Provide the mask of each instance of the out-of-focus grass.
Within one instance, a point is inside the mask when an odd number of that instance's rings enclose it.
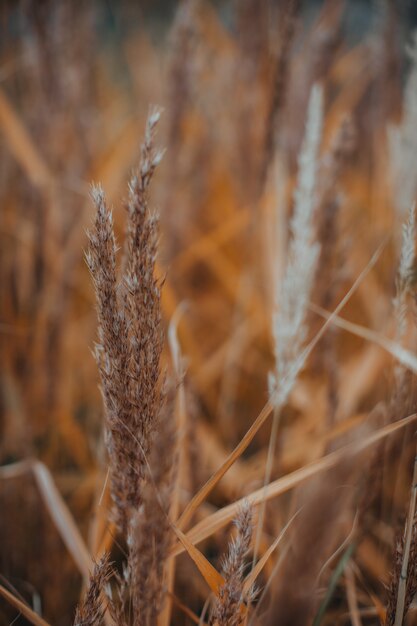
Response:
[[[402,87],[416,67],[405,55],[405,44],[411,41],[407,10],[389,4],[371,9],[360,3],[304,3],[243,0],[237,4],[187,1],[178,6],[63,2],[5,3],[2,8],[2,39],[0,53],[0,344],[0,464],[1,584],[53,624],[71,624],[87,568],[86,559],[110,547],[117,566],[123,561],[125,542],[109,528],[108,465],[102,439],[103,411],[92,349],[97,334],[94,295],[83,256],[93,208],[88,195],[91,181],[100,181],[113,208],[117,242],[124,240],[126,181],[137,162],[149,104],[158,103],[164,108],[157,142],[167,150],[152,187],[151,204],[161,215],[161,231],[157,273],[166,277],[161,296],[165,329],[179,307],[178,340],[184,358],[182,471],[175,519],[190,539],[205,535],[198,548],[216,568],[228,538],[214,521],[233,517],[235,501],[255,493],[263,500],[263,486],[271,426],[267,378],[275,366],[272,331],[273,295],[287,265],[299,154],[312,84],[324,86],[324,125],[318,165],[314,224],[322,247],[306,320],[308,346],[325,322],[317,311],[333,312],[383,241],[381,257],[357,286],[339,316],[362,329],[333,320],[314,347],[281,412],[270,478],[273,485],[290,484],[266,505],[258,555],[261,559],[296,511],[301,510],[261,572],[259,606],[250,608],[248,623],[296,624],[347,622],[352,611],[367,625],[383,619],[396,535],[400,534],[408,505],[414,443],[412,424],[358,455],[355,446],[380,429],[395,430],[396,421],[415,413],[414,370],[398,356],[400,346],[412,354],[415,347],[415,279],[409,277],[406,292],[406,332],[400,338],[393,305],[401,248],[401,232],[409,206],[415,199],[415,95]],[[187,554],[176,558],[172,624],[190,623],[190,614],[200,615],[209,592]],[[210,477],[218,476],[236,445],[233,464],[221,480],[214,479],[186,526],[181,514]],[[29,458],[46,464],[58,491],[36,481]],[[348,571],[332,579],[355,521]],[[349,139],[338,145],[335,138],[347,116],[353,129]],[[395,155],[388,137],[389,128],[403,124]],[[17,612],[2,600],[0,621],[11,622]],[[338,462],[315,476],[333,452]],[[172,377],[171,356],[167,348],[162,361]],[[265,422],[253,438],[245,435],[259,421]],[[172,554],[185,551],[173,534]],[[290,482],[305,471],[310,480]],[[275,621],[267,615],[267,606],[273,606]]]

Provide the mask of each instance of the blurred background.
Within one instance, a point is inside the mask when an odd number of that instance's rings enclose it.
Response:
[[[153,103],[164,108],[156,145],[167,149],[152,188],[152,208],[161,215],[158,273],[166,277],[162,300],[165,328],[180,304],[179,338],[186,363],[189,471],[187,491],[193,495],[245,433],[268,399],[268,373],[274,367],[271,321],[276,274],[283,267],[308,99],[313,83],[323,84],[325,97],[321,210],[317,223],[323,247],[312,301],[332,311],[386,235],[390,237],[379,263],[343,311],[350,320],[388,335],[392,329],[392,309],[403,222],[416,191],[417,82],[412,83],[406,100],[402,97],[417,56],[412,32],[417,19],[416,2],[312,0],[140,1],[2,0],[0,14],[0,464],[5,467],[33,457],[44,462],[93,553],[91,529],[106,470],[102,433],[103,410],[92,351],[96,337],[95,295],[84,259],[86,236],[94,211],[89,195],[91,182],[101,182],[114,212],[118,243],[123,242],[128,178],[138,162],[147,113]],[[393,359],[373,344],[333,328],[312,355],[283,412],[272,478],[287,474],[337,446],[338,437],[358,435],[368,413],[382,403],[388,420],[408,415],[414,402],[413,380],[391,416],[394,378]],[[0,474],[0,579],[55,625],[71,625],[82,578],[59,533],[32,473],[21,468]],[[395,531],[407,501],[413,451],[401,437],[384,451],[384,477],[376,480],[357,554],[362,606],[372,605],[368,623],[377,623],[378,606],[369,597],[383,598],[391,567]],[[266,424],[210,497],[206,513],[261,486],[271,425]],[[180,600],[198,614],[206,597],[190,561],[180,556],[175,589]],[[288,517],[290,496],[275,502],[265,525],[266,537],[275,536]],[[400,158],[395,156],[389,130],[401,126],[409,130]],[[216,560],[228,537],[222,533],[206,542],[205,553]],[[328,623],[346,612],[345,595],[338,593]],[[0,600],[0,623],[10,624],[17,612]],[[315,541],[322,564],[333,550],[336,538],[325,547]],[[313,335],[323,322],[310,312],[309,331]],[[178,608],[173,624],[193,623]],[[292,593],[278,580],[275,597]],[[294,573],[300,562],[294,557],[289,571]],[[325,209],[337,203],[331,219]],[[341,144],[334,139],[344,127]]]

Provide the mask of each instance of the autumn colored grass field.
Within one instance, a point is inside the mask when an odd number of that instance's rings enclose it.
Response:
[[[239,0],[233,3],[186,0],[179,3],[32,1],[1,4],[0,75],[0,624],[148,626],[417,625],[417,525],[416,520],[417,320],[416,227],[417,157],[417,40],[408,3],[280,0]]]

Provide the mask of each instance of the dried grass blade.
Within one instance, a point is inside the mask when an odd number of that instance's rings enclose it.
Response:
[[[376,344],[396,359],[405,367],[412,371],[413,373],[417,373],[417,359],[412,353],[395,342],[367,328],[344,319],[334,314],[330,322],[336,326],[359,337]],[[310,307],[312,311],[325,318],[330,319],[331,314],[327,311],[316,305],[311,304]]]
[[[0,583],[0,595],[8,602],[13,606],[30,622],[36,626],[49,626],[49,624],[36,613],[27,605],[23,602],[17,598],[4,587]]]
[[[410,424],[416,420],[417,414],[413,414],[405,418],[382,428],[373,433],[358,443],[350,444],[316,461],[278,479],[269,484],[265,491],[263,487],[239,500],[217,511],[197,524],[187,533],[187,539],[195,545],[210,536],[233,520],[245,499],[255,506],[259,505],[264,497],[268,500],[276,497],[286,492],[311,477],[334,466],[346,456],[357,453],[385,438],[400,429]],[[178,555],[185,550],[177,544],[172,550],[171,554]]]
[[[61,537],[84,579],[88,582],[93,565],[90,555],[82,537],[67,506],[57,488],[49,471],[45,465],[38,461],[32,463],[32,469],[40,492],[46,507]]]
[[[186,404],[184,384],[184,374],[182,362],[182,357],[180,344],[178,338],[177,328],[184,308],[184,303],[181,303],[175,312],[170,323],[168,333],[168,337],[176,378],[178,382],[178,389],[176,401],[176,416],[178,439],[178,463],[171,505],[170,515],[172,519],[177,519],[180,508],[180,504],[181,488],[183,488],[187,470],[186,428],[187,424]],[[164,569],[165,582],[167,593],[163,609],[158,618],[158,626],[169,626],[171,619],[172,603],[175,575],[175,560],[172,556],[167,559]]]
[[[212,490],[228,470],[247,448],[255,435],[272,412],[272,404],[268,401],[254,422],[236,447],[217,471],[212,475],[199,492],[195,495],[187,506],[177,522],[178,528],[184,528],[198,507]]]
[[[206,582],[212,591],[217,595],[220,587],[221,587],[226,583],[223,577],[206,558],[193,544],[183,532],[175,525],[171,524],[173,529],[184,549],[189,555],[194,562]]]
[[[389,237],[386,237],[381,243],[373,254],[368,263],[360,273],[348,291],[333,311],[326,320],[323,325],[316,334],[306,348],[302,356],[304,362],[325,333],[328,327],[348,302],[370,271],[376,264],[380,257],[388,242]]]

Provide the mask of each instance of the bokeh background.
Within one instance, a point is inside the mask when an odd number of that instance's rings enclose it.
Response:
[[[394,2],[261,0],[158,2],[2,1],[0,5],[0,465],[0,582],[10,586],[55,625],[71,624],[81,588],[81,576],[60,535],[33,474],[18,463],[34,457],[46,465],[93,554],[100,549],[92,533],[106,468],[102,434],[103,411],[92,350],[96,336],[95,296],[84,258],[86,235],[94,211],[89,192],[91,182],[101,182],[114,212],[118,242],[123,242],[128,178],[138,162],[148,108],[153,103],[164,108],[156,144],[167,149],[152,189],[152,208],[160,214],[159,274],[165,277],[162,301],[165,328],[180,305],[178,333],[186,365],[188,477],[185,492],[193,495],[242,437],[268,399],[268,373],[274,367],[271,325],[275,279],[283,265],[308,99],[313,83],[322,83],[325,95],[325,124],[323,136],[322,212],[318,218],[322,254],[312,300],[332,311],[368,261],[378,244],[389,236],[382,257],[344,310],[345,318],[389,336],[393,331],[392,305],[401,241],[401,228],[416,190],[417,94],[412,84],[407,100],[402,96],[417,59],[413,35],[417,14],[416,2]],[[382,406],[381,424],[412,413],[414,384],[410,374],[402,399],[393,402],[395,365],[392,358],[373,343],[333,328],[311,357],[283,412],[272,478],[287,474],[366,431],[368,413]],[[376,477],[355,559],[359,601],[364,611],[364,623],[378,623],[392,562],[394,538],[406,509],[413,452],[411,437],[400,436],[382,451],[384,472]],[[270,431],[268,422],[210,497],[202,516],[261,486]],[[333,483],[323,480],[306,491],[327,517],[310,516],[309,563],[325,563],[353,519],[328,505]],[[175,591],[183,603],[199,614],[207,593],[188,558],[180,556]],[[291,493],[272,503],[265,524],[265,540],[278,534],[293,506]],[[277,577],[274,598],[285,597],[289,607],[305,555],[294,554],[286,571],[292,589]],[[327,623],[348,623],[343,580],[334,594]],[[394,159],[389,130],[408,120],[406,148]],[[205,553],[215,561],[226,544],[226,532],[206,541]],[[11,623],[17,612],[0,600],[0,623]],[[335,164],[335,137],[346,119],[350,120]],[[311,337],[321,325],[321,318],[310,312],[308,321]],[[340,472],[338,485],[358,481],[354,471]],[[184,612],[176,608],[173,624],[193,623]],[[311,579],[300,577],[300,586],[312,588],[318,569],[312,565]],[[337,218],[326,218],[326,208],[337,203]],[[326,576],[319,583],[318,600],[326,595]],[[169,370],[169,350],[163,360]]]

